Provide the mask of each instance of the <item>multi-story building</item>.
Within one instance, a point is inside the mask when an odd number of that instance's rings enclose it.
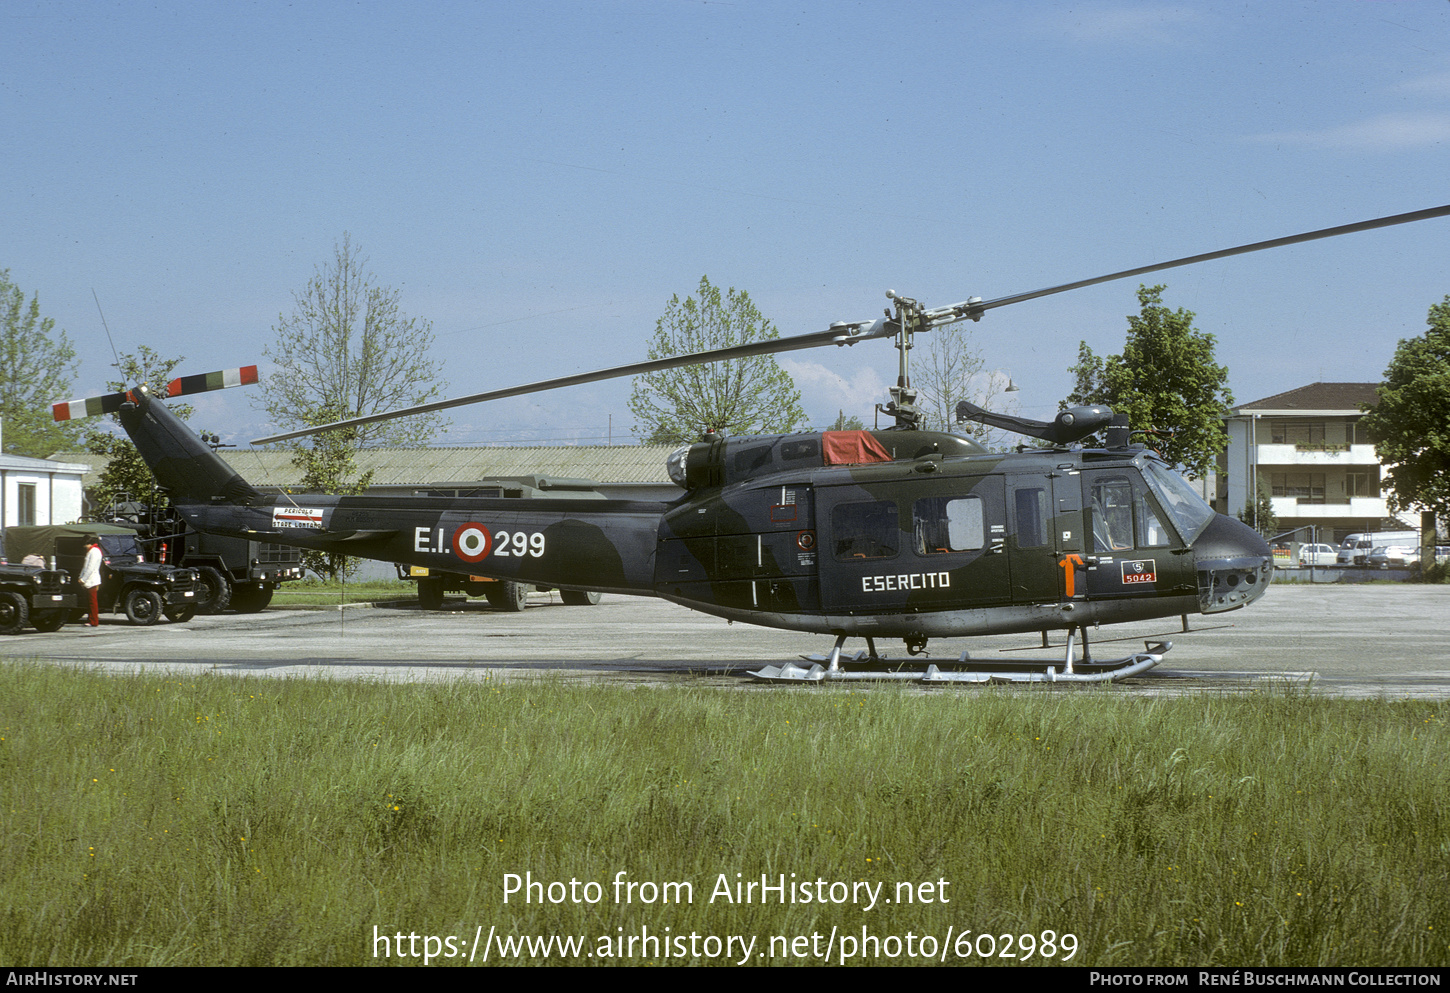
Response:
[[[1319,541],[1334,543],[1353,532],[1419,528],[1418,520],[1398,519],[1391,515],[1381,488],[1381,468],[1373,443],[1361,425],[1363,406],[1376,404],[1378,383],[1316,383],[1232,408],[1226,419],[1229,438],[1228,453],[1219,461],[1219,506],[1232,517],[1257,505],[1256,493],[1269,497],[1280,533],[1313,526]]]

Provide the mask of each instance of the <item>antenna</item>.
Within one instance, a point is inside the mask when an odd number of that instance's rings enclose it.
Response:
[[[99,313],[111,347],[113,352],[114,364],[114,368],[120,369],[119,356],[116,350],[115,345],[107,324],[97,295],[93,287],[93,297],[97,305]]]

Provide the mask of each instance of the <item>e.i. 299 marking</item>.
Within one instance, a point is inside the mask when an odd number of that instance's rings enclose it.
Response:
[[[445,539],[444,528],[415,527],[414,552],[451,552],[459,558],[472,564],[481,561],[491,554],[497,557],[543,557],[546,541],[544,532],[492,530],[482,524],[470,521],[454,530],[450,541]]]

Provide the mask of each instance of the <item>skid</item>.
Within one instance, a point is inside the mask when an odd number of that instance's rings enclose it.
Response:
[[[1165,641],[1145,641],[1145,650],[1115,660],[1099,662],[1072,658],[1072,642],[1069,638],[1067,655],[1060,659],[1029,659],[995,662],[971,659],[965,654],[955,663],[893,668],[860,668],[858,663],[850,669],[842,668],[839,646],[832,653],[836,664],[813,663],[809,668],[789,663],[779,666],[767,666],[747,674],[759,681],[783,683],[857,681],[913,682],[926,685],[962,683],[1022,683],[1027,682],[1084,683],[1116,681],[1140,674],[1157,665],[1173,644]],[[856,661],[847,655],[846,661]]]

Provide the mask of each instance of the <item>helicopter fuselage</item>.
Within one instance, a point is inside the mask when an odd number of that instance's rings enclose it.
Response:
[[[145,415],[122,409],[123,421],[191,527],[200,530],[534,585],[660,597],[731,620],[809,632],[916,639],[1044,630],[1233,609],[1261,596],[1273,572],[1270,552],[1262,537],[1237,521],[1215,514],[1157,457],[1136,447],[1111,450],[1051,448],[992,455],[960,436],[930,432],[858,432],[866,454],[833,457],[875,460],[833,465],[831,433],[713,441],[691,446],[671,468],[688,491],[674,502],[261,494],[252,489],[155,400],[144,397]]]

